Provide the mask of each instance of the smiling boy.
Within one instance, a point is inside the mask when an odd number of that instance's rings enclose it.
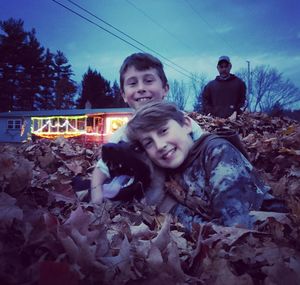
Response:
[[[129,106],[135,110],[139,109],[147,103],[154,101],[162,101],[166,96],[169,90],[168,82],[161,61],[152,55],[145,53],[134,53],[125,59],[120,69],[120,88],[123,99]],[[102,160],[99,160],[92,174],[91,189],[91,201],[94,203],[101,203],[106,194],[103,191],[103,184],[109,177],[109,172],[107,167]],[[125,131],[126,125],[116,131],[110,138],[110,142],[117,143],[122,140],[124,141],[128,141]],[[193,139],[197,139],[202,133],[201,128],[192,120]],[[109,193],[107,197],[112,197],[115,193]],[[111,190],[113,187],[106,187]],[[117,187],[113,188],[117,191]]]
[[[266,194],[269,189],[258,177],[249,161],[228,141],[219,137],[212,140],[204,147],[201,139],[194,141],[191,136],[192,130],[191,119],[182,113],[174,104],[165,102],[151,102],[138,110],[127,126],[127,135],[130,140],[139,142],[151,160],[158,166],[169,170],[170,176],[196,201],[193,207],[197,208],[201,203],[208,205],[200,215],[200,219],[211,220],[227,226],[239,225],[247,228],[251,227],[250,211],[260,209]],[[173,209],[173,215],[181,215],[180,204]]]
[[[162,117],[158,116],[156,121],[153,120],[151,126],[146,124],[141,132],[139,128],[134,126],[134,122],[139,119],[135,118],[133,122],[129,124],[129,133],[136,129],[140,131],[137,133],[140,142],[150,158],[155,164],[163,168],[172,169],[178,168],[183,163],[194,143],[190,135],[192,130],[190,117],[184,117],[183,114],[179,114],[172,119],[166,120],[162,118],[169,118],[161,112],[159,113]],[[151,118],[155,118],[155,114],[151,114]],[[132,133],[128,136],[132,138]],[[148,112],[152,112],[150,108]],[[167,104],[162,106],[167,106]]]
[[[145,59],[145,54],[135,54],[135,60],[133,63],[132,56],[125,60],[120,70],[120,84],[121,94],[125,102],[133,109],[138,110],[142,106],[149,101],[154,100],[163,100],[167,94],[169,90],[169,86],[164,71],[163,73],[162,64],[153,57],[151,55],[147,55],[148,59],[148,63]],[[151,65],[149,60],[151,59]],[[140,58],[137,56],[140,55]]]

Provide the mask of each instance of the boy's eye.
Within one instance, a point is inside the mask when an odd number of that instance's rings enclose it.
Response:
[[[155,79],[155,78],[151,76],[148,76],[144,78],[144,81],[147,83],[152,83]]]
[[[146,149],[151,147],[152,143],[152,141],[150,140],[145,141],[143,143],[143,147]]]
[[[164,128],[159,129],[159,134],[162,135],[166,133],[167,133],[168,129],[167,127],[162,127]]]
[[[136,83],[136,81],[134,80],[130,80],[125,83],[130,86],[134,86]]]

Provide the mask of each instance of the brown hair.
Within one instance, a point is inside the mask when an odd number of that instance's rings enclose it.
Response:
[[[158,74],[158,75],[162,81],[163,87],[167,86],[168,81],[164,71],[163,65],[161,61],[157,58],[147,53],[134,53],[126,58],[123,63],[120,69],[120,88],[122,93],[124,90],[124,75],[128,68],[132,66],[134,66],[137,70],[141,71],[146,70],[150,68],[155,68]]]
[[[181,125],[183,125],[185,121],[185,115],[174,103],[162,101],[151,101],[138,110],[130,121],[128,122],[126,130],[128,139],[131,141],[138,141],[140,133],[149,132],[158,129],[166,124],[171,119],[177,121]]]

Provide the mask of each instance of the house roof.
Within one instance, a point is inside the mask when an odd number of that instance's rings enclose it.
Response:
[[[62,116],[73,116],[80,115],[97,114],[114,113],[118,114],[123,113],[132,113],[134,109],[128,108],[103,108],[99,109],[79,109],[57,110],[50,110],[28,111],[18,111],[4,112],[0,113],[0,117],[4,118],[11,117],[41,117]]]

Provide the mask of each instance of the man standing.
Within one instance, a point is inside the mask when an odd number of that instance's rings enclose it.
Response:
[[[244,106],[246,99],[246,86],[243,80],[242,80],[233,74],[229,73],[232,67],[229,56],[221,56],[218,61],[217,67],[219,74],[216,78],[208,83],[205,87],[202,96],[202,102],[203,110],[205,114],[219,117],[224,118],[236,119],[236,116],[242,112],[241,108]]]

